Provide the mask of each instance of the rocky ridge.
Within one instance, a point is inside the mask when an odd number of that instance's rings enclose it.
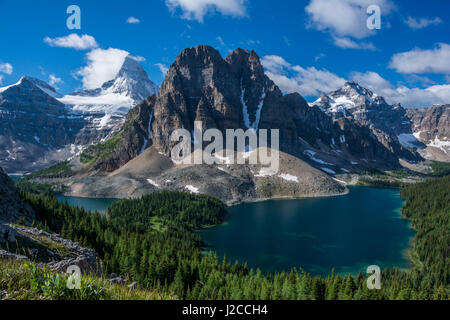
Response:
[[[445,105],[434,105],[427,108],[411,109],[407,109],[407,116],[411,119],[414,138],[425,144],[427,147],[424,153],[424,157],[429,158],[435,158],[444,161],[450,161],[450,104]],[[412,136],[410,140],[414,140]]]

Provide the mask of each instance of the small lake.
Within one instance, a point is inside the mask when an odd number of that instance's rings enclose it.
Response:
[[[264,272],[273,272],[290,271],[292,267],[300,268],[315,275],[329,275],[334,266],[336,273],[355,273],[366,270],[369,265],[377,265],[382,268],[396,266],[403,269],[411,268],[411,264],[405,254],[415,233],[409,226],[409,222],[401,217],[401,208],[403,203],[398,190],[363,187],[350,187],[350,193],[346,196],[272,201],[242,204],[230,208],[232,215],[226,223],[201,232],[202,237],[212,251],[216,251],[220,259],[225,255],[228,261],[248,262],[249,267],[259,268]]]
[[[21,174],[8,174],[8,176],[12,179],[10,180],[17,181],[19,180],[25,175]]]
[[[106,211],[109,206],[114,203],[118,199],[94,198],[84,198],[65,196],[57,196],[58,201],[62,202],[67,201],[71,205],[75,207],[83,208],[87,210],[92,212],[97,211],[102,213]]]

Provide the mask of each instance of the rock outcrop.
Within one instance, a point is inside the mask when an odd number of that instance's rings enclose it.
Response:
[[[0,250],[0,259],[21,260],[29,259],[35,261],[43,263],[47,263],[49,267],[56,271],[65,272],[68,266],[73,265],[78,265],[83,273],[101,274],[102,270],[101,262],[96,252],[90,249],[84,248],[77,243],[64,239],[58,235],[53,234],[29,227],[21,227],[11,224],[21,220],[21,223],[30,224],[36,218],[33,209],[28,205],[22,202],[12,180],[11,180],[0,167],[0,245],[2,248],[9,247],[14,247],[16,253],[8,252],[4,250]],[[8,246],[4,245],[8,242]]]
[[[4,251],[0,251],[0,258],[6,258],[14,260],[23,260],[28,259],[40,263],[44,263],[52,270],[65,273],[68,267],[74,265],[78,266],[83,274],[102,275],[102,266],[101,261],[98,255],[94,250],[85,248],[79,244],[63,238],[58,235],[49,233],[38,229],[26,227],[21,227],[9,224],[4,224],[0,226],[0,234],[7,231],[10,245],[18,245],[17,250],[24,253],[23,255],[14,254]],[[7,239],[3,238],[0,243],[4,243]]]
[[[0,165],[8,172],[14,172],[32,170],[48,165],[58,156],[54,151],[63,149],[74,141],[77,134],[85,125],[85,121],[79,116],[74,116],[62,103],[57,100],[59,96],[52,87],[41,80],[29,77],[22,77],[17,84],[0,89]]]

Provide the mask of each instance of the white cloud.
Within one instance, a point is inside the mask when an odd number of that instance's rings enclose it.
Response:
[[[3,74],[11,75],[13,72],[13,66],[11,64],[7,63],[0,63],[0,73],[5,73]],[[4,77],[4,75],[0,75],[0,84],[2,84]]]
[[[95,49],[87,53],[87,65],[76,72],[77,75],[82,77],[83,87],[85,89],[94,89],[100,87],[104,83],[112,79],[116,76],[123,64],[126,57],[130,54],[123,50],[112,48],[107,49]]]
[[[140,20],[134,17],[130,17],[125,21],[129,24],[139,24],[140,22]]]
[[[155,66],[157,66],[160,70],[163,75],[164,76],[165,76],[169,69],[168,68],[166,65],[159,63],[155,64]]]
[[[7,63],[3,63],[1,64],[0,65],[0,72],[3,73],[10,75],[13,73],[13,66],[11,64]]]
[[[287,36],[283,36],[283,40],[288,47],[290,47],[292,45],[288,37]]]
[[[350,36],[357,39],[361,39],[374,34],[374,31],[368,29],[366,23],[368,18],[367,9],[370,5],[378,5],[381,9],[382,13],[382,17],[390,13],[396,7],[391,0],[311,0],[305,9],[309,17],[309,26],[322,31],[326,31],[340,37]]]
[[[347,80],[327,70],[319,70],[313,67],[304,68],[297,65],[292,65],[281,57],[274,55],[262,57],[262,63],[266,71],[266,75],[274,81],[280,88],[285,93],[297,92],[304,96],[308,97],[312,96],[317,97],[323,92],[327,93],[336,90],[344,85]],[[368,88],[377,94],[384,97],[389,104],[400,103],[406,107],[423,107],[435,104],[448,104],[450,101],[450,84],[432,85],[424,88],[414,87],[408,87],[404,85],[395,86],[387,80],[381,77],[378,73],[369,71],[364,73],[358,72],[352,72],[349,78]]]
[[[375,30],[371,30],[367,28],[367,21],[369,17],[367,13],[367,8],[372,5],[376,5],[381,8],[382,18],[382,26],[387,16],[395,9],[394,3],[390,0],[310,0],[309,4],[304,8],[309,18],[307,26],[323,32],[329,33],[332,37],[336,46],[346,49],[364,49],[375,50],[374,44],[368,43],[364,43],[358,44],[355,40],[359,40],[371,36],[375,34]]]
[[[267,76],[275,82],[283,92],[291,93],[296,91],[304,96],[317,96],[324,92],[329,92],[345,84],[345,79],[342,78],[326,70],[319,70],[313,67],[304,68],[297,65],[292,65],[279,56],[272,55],[263,57],[262,63],[266,71]]]
[[[216,39],[220,44],[221,46],[225,46],[225,44],[222,37],[221,36],[217,36],[219,37],[216,37]]]
[[[321,53],[315,57],[315,61],[317,61],[323,57],[327,56],[325,55],[327,54]]]
[[[94,37],[85,34],[80,37],[78,34],[73,33],[63,37],[53,38],[45,37],[44,42],[53,47],[57,47],[72,48],[78,50],[86,50],[95,48],[99,47]]]
[[[404,22],[407,25],[412,29],[421,29],[425,28],[429,26],[442,24],[443,22],[441,18],[437,17],[436,17],[432,19],[427,18],[423,18],[417,19],[409,16]]]
[[[50,74],[49,77],[49,83],[51,86],[55,86],[60,83],[63,83],[62,79],[57,77],[53,74]]]
[[[403,73],[433,73],[450,74],[450,44],[440,43],[436,48],[428,50],[416,49],[406,52],[395,54],[392,58],[389,67],[394,69],[398,72]]]
[[[355,49],[372,50],[376,50],[375,46],[371,43],[368,43],[364,42],[358,43],[355,41],[349,38],[343,37],[334,37],[333,39],[333,43],[337,46],[341,48],[348,49]]]
[[[363,73],[355,72],[351,75],[352,80],[356,81],[361,85],[384,97],[388,103],[400,103],[407,107],[425,107],[434,104],[448,104],[450,101],[450,84],[435,85],[424,88],[416,88],[418,87],[411,88],[401,85],[396,87],[376,73],[371,71]]]
[[[182,18],[189,20],[196,20],[200,22],[203,22],[205,16],[209,13],[216,11],[224,15],[227,15],[241,17],[246,16],[246,11],[245,4],[246,0],[166,0],[166,4],[169,9],[174,13],[178,7],[183,11]]]
[[[146,58],[141,56],[130,56],[130,57],[139,62],[146,62]]]

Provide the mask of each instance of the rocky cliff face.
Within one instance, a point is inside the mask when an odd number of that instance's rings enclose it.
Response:
[[[126,164],[127,162],[141,154],[149,145],[151,138],[151,126],[153,115],[153,108],[156,97],[151,96],[135,107],[127,114],[125,121],[121,129],[115,138],[104,144],[105,148],[99,148],[95,146],[86,149],[82,155],[84,157],[97,159],[93,165],[93,169],[106,172],[110,172],[115,170]]]
[[[428,146],[429,151],[438,153],[438,158],[442,160],[450,161],[450,105],[435,105],[427,108],[415,109],[407,109],[407,116],[411,119],[412,125],[412,129],[416,138]]]
[[[280,129],[280,150],[284,152],[303,159],[322,169],[329,165],[354,168],[357,160],[360,167],[394,167],[398,165],[398,157],[395,149],[386,148],[371,131],[360,124],[345,118],[335,120],[316,107],[310,107],[298,93],[283,95],[279,89],[265,74],[259,58],[255,52],[238,49],[223,59],[217,51],[207,45],[185,49],[177,58],[169,70],[157,97],[149,99],[131,111],[121,132],[115,136],[114,152],[95,164],[94,169],[109,172],[116,170],[127,161],[134,158],[152,145],[168,157],[174,144],[169,138],[173,130],[180,128],[193,132],[195,121],[202,121],[204,130],[215,127],[224,133],[226,129]],[[323,161],[311,157],[310,151],[322,152],[327,161]]]
[[[81,117],[75,115],[61,103],[57,100],[58,94],[44,82],[30,77],[23,77],[14,85],[0,89],[0,164],[8,171],[23,171],[44,166],[49,163],[52,158],[52,151],[63,149],[72,143],[79,132],[86,123]]]
[[[336,122],[318,108],[310,108],[305,100],[298,94],[283,95],[279,89],[265,74],[259,58],[255,52],[237,49],[223,59],[217,51],[207,46],[200,46],[184,50],[177,58],[169,70],[154,105],[154,120],[152,124],[152,144],[168,156],[173,143],[169,141],[171,132],[177,128],[184,128],[191,132],[194,130],[194,121],[203,121],[204,129],[216,128],[224,132],[225,129],[280,129],[280,150],[298,157],[304,157],[304,148],[314,148],[322,150],[335,157],[339,157],[338,153],[331,153],[333,148],[350,153],[351,157],[360,159],[373,157],[380,165],[395,166],[397,161],[396,155],[379,143],[373,134],[363,129],[360,125],[349,122],[342,124]],[[356,131],[358,136],[357,146],[346,146],[345,137],[355,135]]]
[[[399,136],[412,133],[411,128],[411,122],[406,113],[406,111],[400,104],[390,105],[380,96],[354,82],[347,82],[343,87],[328,94],[322,94],[320,98],[312,104],[320,108],[336,120],[344,118],[349,119],[369,129],[386,148],[400,158],[413,161],[417,161],[421,159],[418,153],[407,147]]]

